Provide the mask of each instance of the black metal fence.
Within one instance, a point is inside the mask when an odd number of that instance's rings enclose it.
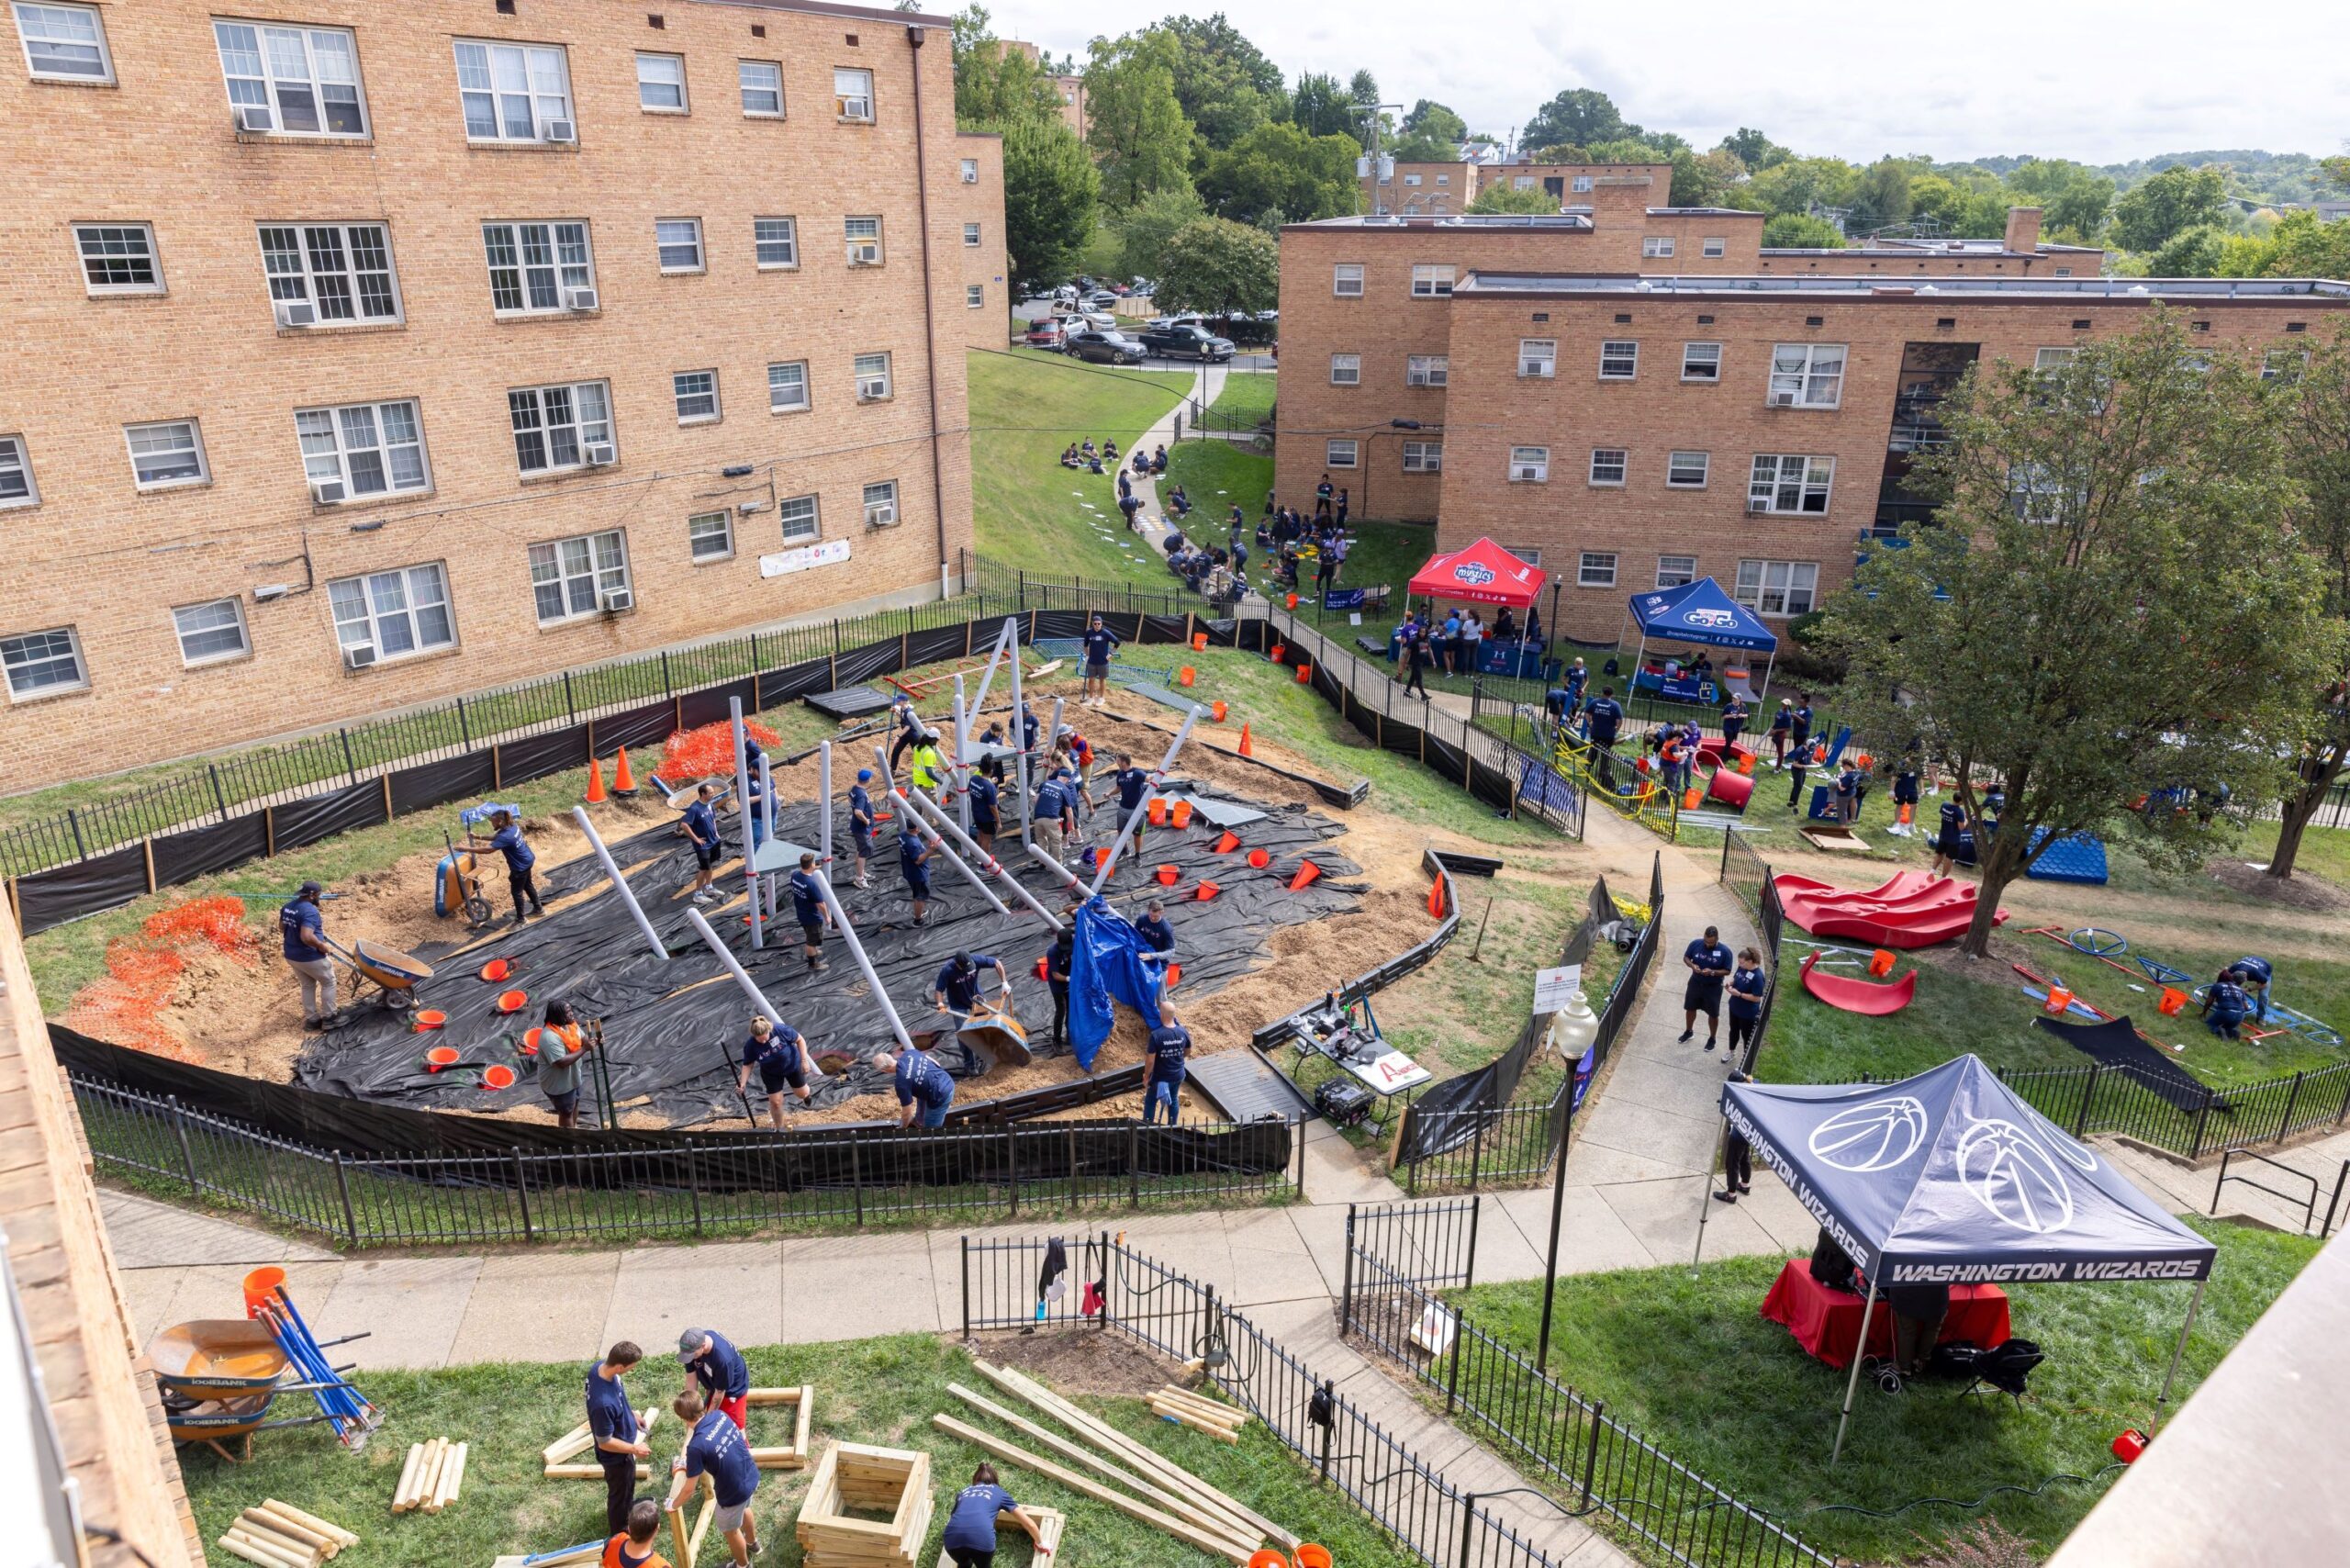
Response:
[[[1588,1399],[1480,1327],[1436,1293],[1472,1284],[1477,1198],[1410,1205],[1349,1206],[1341,1327],[1442,1399],[1447,1417],[1555,1492],[1565,1511],[1577,1518],[1598,1516],[1658,1556],[1686,1568],[1779,1568],[1807,1564],[1834,1568],[1836,1560],[1677,1461],[1606,1413],[1604,1402]]]
[[[1303,1126],[1274,1121],[1150,1127],[1131,1120],[1024,1123],[921,1131],[862,1127],[814,1128],[785,1134],[682,1135],[625,1148],[399,1158],[353,1157],[279,1137],[229,1118],[75,1074],[70,1078],[97,1174],[163,1195],[209,1204],[321,1236],[347,1248],[712,1235],[771,1229],[994,1220],[1032,1213],[1069,1214],[1280,1203],[1303,1194]]]

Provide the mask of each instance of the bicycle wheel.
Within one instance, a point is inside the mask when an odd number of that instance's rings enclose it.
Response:
[[[2128,952],[2127,940],[2116,933],[2099,928],[2086,927],[2074,930],[2065,940],[2076,951],[2091,956],[2112,957]]]

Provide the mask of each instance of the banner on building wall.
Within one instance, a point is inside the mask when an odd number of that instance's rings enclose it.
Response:
[[[851,557],[851,541],[839,538],[759,557],[759,567],[762,577],[772,577],[846,561]]]

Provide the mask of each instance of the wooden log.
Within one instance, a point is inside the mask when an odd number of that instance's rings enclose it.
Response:
[[[718,1509],[713,1492],[705,1495],[693,1526],[690,1543],[689,1561],[699,1556]]]
[[[436,1437],[427,1440],[425,1453],[420,1462],[415,1489],[410,1498],[410,1509],[419,1508],[430,1498],[437,1483],[439,1468],[447,1445],[444,1439]]]
[[[302,1564],[316,1564],[323,1560],[323,1550],[312,1542],[283,1534],[263,1524],[249,1523],[242,1515],[228,1527],[229,1531],[281,1556],[286,1556]]]
[[[216,1544],[222,1550],[260,1568],[299,1568],[288,1559],[250,1543],[250,1539],[240,1532],[231,1532],[221,1537]]]
[[[1237,1435],[1225,1428],[1208,1422],[1196,1414],[1181,1407],[1164,1405],[1154,1399],[1148,1402],[1150,1410],[1165,1418],[1227,1444],[1237,1445]]]
[[[444,1439],[438,1439],[439,1448],[431,1462],[429,1483],[423,1489],[416,1506],[417,1510],[428,1514],[438,1514],[442,1508],[442,1495],[444,1479],[454,1461],[455,1446]]]
[[[542,1450],[543,1464],[562,1463],[592,1448],[594,1443],[591,1428],[588,1422],[583,1421],[561,1439]]]
[[[1215,1423],[1237,1428],[1245,1426],[1251,1417],[1248,1413],[1235,1406],[1212,1401],[1199,1395],[1169,1386],[1159,1389],[1147,1397],[1170,1405],[1192,1410]]]
[[[601,1480],[605,1473],[599,1464],[573,1464],[545,1465],[543,1469],[543,1478],[560,1480]],[[651,1479],[652,1469],[645,1460],[639,1459],[636,1468],[636,1479],[639,1483]]]
[[[933,1425],[992,1455],[1032,1471],[1084,1495],[1089,1496],[1241,1568],[1246,1568],[1251,1554],[1225,1537],[1204,1530],[1016,1446],[940,1413],[933,1417]]]
[[[337,1544],[308,1528],[266,1512],[256,1506],[243,1510],[237,1522],[238,1527],[266,1540],[272,1536],[281,1537],[321,1558],[331,1555]]]
[[[469,1442],[461,1442],[456,1446],[452,1462],[444,1467],[435,1511],[445,1508],[458,1500],[469,1453]]]
[[[807,1462],[804,1450],[789,1447],[750,1447],[749,1451],[759,1469],[768,1471],[797,1470],[805,1468]]]
[[[412,1444],[406,1458],[391,1505],[391,1510],[396,1514],[406,1512],[412,1506],[415,1484],[427,1445],[421,1442]]]
[[[308,1568],[315,1561],[314,1556],[281,1538],[266,1540],[233,1525],[220,1539],[220,1544],[232,1550],[241,1547],[238,1554],[252,1561],[274,1564],[278,1568]]]
[[[811,1441],[813,1396],[813,1385],[804,1385],[800,1389],[800,1396],[796,1405],[792,1447],[799,1454],[804,1466]]]
[[[278,1515],[323,1533],[339,1541],[341,1547],[356,1547],[360,1542],[360,1537],[348,1529],[272,1497],[262,1504],[263,1510]]]

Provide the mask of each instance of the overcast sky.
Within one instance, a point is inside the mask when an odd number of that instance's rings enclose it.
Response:
[[[1768,7],[1715,0],[1600,7],[1504,0],[1458,9],[1405,0],[1283,0],[1280,5],[1224,5],[1225,13],[1293,80],[1301,72],[1372,70],[1386,99],[1408,104],[1424,95],[1452,106],[1474,129],[1505,136],[1562,87],[1605,90],[1628,120],[1681,133],[1704,149],[1742,123],[1799,151],[1867,161],[1886,153],[1928,153],[1946,162],[2021,152],[2113,163],[2175,151],[2236,147],[2332,155],[2350,134],[2350,8],[2341,0],[2268,0],[2239,9],[2169,0],[1986,0],[1929,9]],[[997,33],[1081,57],[1090,37],[1135,29],[1172,12],[1205,16],[1219,7],[1208,0],[1094,0],[1084,6],[1000,0],[990,6]]]

